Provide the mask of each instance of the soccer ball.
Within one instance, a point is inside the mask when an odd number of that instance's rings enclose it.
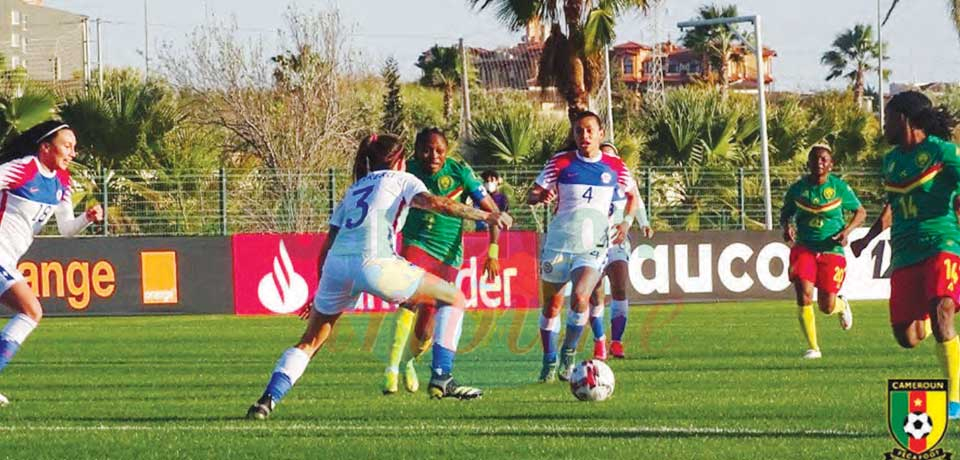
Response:
[[[911,412],[905,417],[903,429],[905,433],[916,440],[922,439],[928,436],[933,431],[933,423],[929,415],[923,412]]]
[[[615,378],[611,369],[602,361],[590,359],[582,362],[575,367],[572,372],[569,381],[572,394],[578,399],[582,401],[602,401],[608,398],[613,394],[615,385]]]

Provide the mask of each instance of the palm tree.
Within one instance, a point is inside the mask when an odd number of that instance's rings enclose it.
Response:
[[[435,45],[420,56],[415,65],[423,71],[423,75],[420,80],[421,85],[431,87],[440,88],[443,93],[443,112],[444,120],[449,123],[453,108],[453,100],[455,91],[459,84],[461,78],[460,74],[461,62],[459,50],[455,47],[443,47]]]
[[[182,116],[173,100],[172,90],[155,82],[142,83],[136,74],[128,71],[118,70],[107,74],[103,94],[95,91],[69,96],[59,109],[61,118],[83,134],[79,139],[79,146],[110,168],[133,167],[162,151],[163,137],[175,128]]]
[[[56,98],[51,92],[43,88],[27,86],[21,96],[0,96],[0,138],[6,139],[22,132],[37,124],[53,118],[56,107]]]
[[[854,98],[858,105],[862,102],[864,90],[864,83],[865,73],[876,70],[873,63],[877,61],[879,54],[879,43],[873,39],[872,26],[864,24],[857,24],[853,28],[840,33],[832,43],[832,48],[824,53],[821,58],[821,63],[828,66],[831,70],[826,78],[827,81],[842,76],[850,80],[854,95]]]
[[[737,43],[736,33],[731,25],[719,25],[695,27],[686,32],[682,40],[684,46],[698,52],[701,56],[701,74],[710,77],[712,66],[716,66],[721,89],[725,92],[729,86],[729,66],[731,62],[735,62],[742,59],[743,45]],[[720,18],[730,18],[739,16],[736,6],[732,5],[719,6],[715,5],[705,5],[699,8],[697,19],[704,20]]]
[[[541,87],[556,87],[566,100],[571,119],[578,113],[587,109],[589,96],[602,85],[603,51],[615,38],[614,29],[617,17],[631,10],[647,10],[655,0],[554,0],[467,0],[470,5],[481,10],[492,8],[500,20],[513,30],[520,30],[533,21],[538,19],[551,24],[550,34],[544,45],[540,60],[537,79]]]

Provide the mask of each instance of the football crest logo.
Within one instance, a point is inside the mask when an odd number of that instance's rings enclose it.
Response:
[[[607,184],[611,182],[612,178],[611,174],[605,172],[601,174],[601,180],[603,184]]]
[[[948,418],[947,403],[947,380],[888,380],[888,426],[890,434],[902,449],[897,448],[885,454],[886,459],[910,460],[923,458],[928,460],[949,459],[951,454],[935,447],[942,441],[947,431]]]
[[[828,187],[824,190],[823,195],[824,197],[829,200],[833,198],[835,195],[835,189],[831,187]]]
[[[449,176],[441,176],[438,180],[438,185],[441,190],[445,190],[450,188],[453,184],[453,179]]]
[[[926,152],[919,152],[916,156],[915,162],[918,167],[922,168],[926,167],[930,160],[930,155]]]

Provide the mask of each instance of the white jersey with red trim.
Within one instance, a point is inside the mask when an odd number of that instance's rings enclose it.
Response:
[[[549,250],[579,254],[607,247],[609,241],[607,235],[612,200],[617,189],[625,190],[635,185],[629,171],[621,159],[615,155],[600,154],[591,158],[585,158],[577,150],[556,153],[547,163],[536,180],[536,184],[545,189],[557,191],[557,210],[548,228],[544,247]]]
[[[74,218],[71,197],[72,184],[69,172],[64,170],[50,171],[43,167],[36,156],[30,155],[0,165],[0,256],[9,261],[17,261],[29,248],[35,236],[52,215],[56,214],[60,233],[66,236],[72,236],[82,230],[88,223],[84,215],[79,219]]]
[[[392,170],[378,170],[370,173],[349,187],[330,220],[330,225],[340,228],[329,255],[360,255],[371,258],[387,257],[396,255],[395,244],[397,231],[403,227],[407,208],[415,195],[422,193],[429,193],[423,182],[410,173]]]

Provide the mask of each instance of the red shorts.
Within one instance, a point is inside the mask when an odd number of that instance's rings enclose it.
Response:
[[[418,246],[410,245],[403,246],[402,256],[408,261],[430,273],[448,282],[454,283],[460,270],[437,259]]]
[[[960,256],[945,252],[941,252],[920,262],[894,270],[891,276],[890,321],[892,325],[908,323],[917,320],[923,320],[928,317],[932,302],[940,298],[950,298],[960,305]]]
[[[815,252],[801,245],[795,245],[790,252],[790,280],[794,281],[798,279],[810,282],[819,290],[835,294],[839,292],[845,278],[846,259],[843,255],[823,252]]]

